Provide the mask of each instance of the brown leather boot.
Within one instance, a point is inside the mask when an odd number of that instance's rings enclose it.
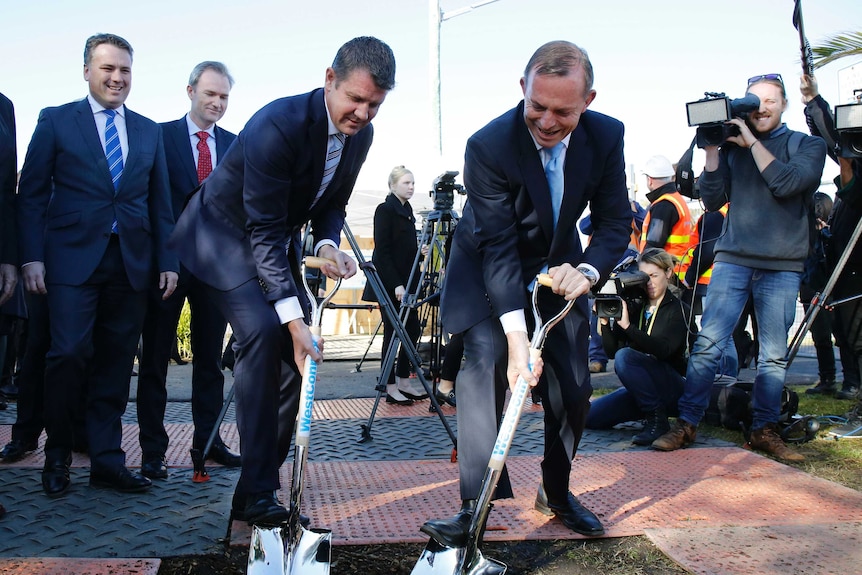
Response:
[[[746,447],[767,453],[775,457],[780,460],[797,462],[804,461],[805,457],[800,453],[788,447],[781,438],[778,432],[776,424],[767,424],[764,428],[752,431],[750,439]]]
[[[694,442],[696,438],[696,426],[678,418],[671,427],[669,431],[654,441],[650,446],[654,449],[662,451],[673,451],[687,446]]]

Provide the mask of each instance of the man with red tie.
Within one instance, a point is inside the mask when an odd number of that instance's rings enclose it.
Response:
[[[226,321],[222,314],[204,293],[201,282],[182,265],[177,289],[170,298],[164,299],[156,291],[151,292],[144,326],[138,392],[138,419],[142,452],[142,473],[152,479],[166,479],[168,474],[165,456],[168,445],[168,436],[163,425],[167,399],[166,385],[167,369],[184,300],[188,298],[191,314],[191,346],[194,359],[191,406],[194,424],[193,447],[202,451],[217,421],[223,400],[224,378],[220,364]],[[225,65],[219,62],[205,61],[195,66],[190,76],[187,91],[191,104],[190,112],[181,119],[161,124],[166,155],[174,217],[178,218],[185,204],[187,196],[207,178],[237,136],[215,125],[227,110],[229,94],[234,82]],[[207,457],[222,465],[236,467],[240,465],[240,456],[229,449],[218,435]]]

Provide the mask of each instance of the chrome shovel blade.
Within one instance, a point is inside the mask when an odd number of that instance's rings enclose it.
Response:
[[[286,562],[284,575],[329,575],[331,562],[331,545],[332,531],[327,529],[307,529],[300,526],[300,537],[293,549],[288,548],[285,556]]]
[[[247,572],[248,575],[329,575],[331,562],[331,531],[323,529],[307,529],[300,526],[299,537],[292,549],[289,541],[288,528],[284,526],[267,528],[254,526],[252,534]]]
[[[286,527],[276,527],[264,528],[254,525],[252,533],[248,560],[247,575],[283,575],[285,571],[285,546],[284,535]]]
[[[493,559],[485,558],[477,548],[473,557],[466,558],[466,548],[452,548],[441,545],[432,539],[426,546],[410,575],[504,575],[508,569],[506,565]]]

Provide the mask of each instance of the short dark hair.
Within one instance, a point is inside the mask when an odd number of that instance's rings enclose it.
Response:
[[[394,87],[396,66],[393,52],[388,45],[376,38],[364,36],[352,39],[346,43],[339,49],[331,66],[335,74],[337,81],[345,79],[354,70],[365,70],[369,72],[377,88],[389,91]]]
[[[129,42],[120,36],[112,34],[101,33],[90,36],[85,43],[84,56],[84,64],[89,65],[93,52],[100,44],[109,44],[115,46],[128,52],[131,59],[133,56],[133,50]]]
[[[215,61],[204,61],[195,66],[190,75],[188,84],[195,88],[203,73],[208,70],[211,70],[221,75],[226,77],[231,88],[234,86],[234,81],[225,64]]]
[[[567,76],[571,70],[579,66],[583,68],[587,92],[591,91],[594,79],[593,69],[587,53],[585,50],[570,42],[561,40],[548,42],[535,51],[524,71],[524,78],[528,79],[531,72],[540,75],[546,75]]]

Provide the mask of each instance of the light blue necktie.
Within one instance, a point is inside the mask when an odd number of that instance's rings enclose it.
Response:
[[[564,189],[563,170],[563,163],[560,159],[561,153],[564,147],[563,142],[560,142],[552,148],[544,148],[549,158],[545,166],[545,174],[549,185],[552,205],[554,226],[556,226],[559,216]]]
[[[123,160],[122,149],[117,129],[114,120],[116,114],[116,110],[110,109],[103,110],[107,117],[105,132],[105,152],[113,184],[115,195],[119,187],[123,169]],[[115,234],[118,233],[118,225],[115,220],[112,224],[111,232]]]
[[[321,184],[312,206],[316,204],[327,188],[333,177],[339,163],[346,137],[345,134],[339,132],[329,136],[328,141],[327,155]]]

